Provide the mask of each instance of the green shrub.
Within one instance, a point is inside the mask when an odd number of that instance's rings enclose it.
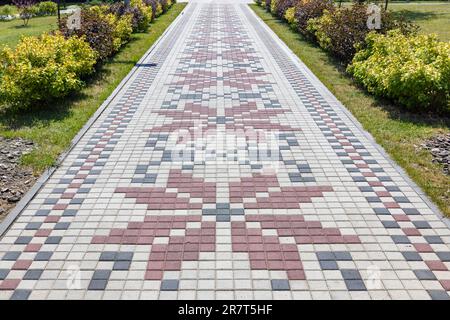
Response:
[[[119,17],[113,14],[109,14],[105,17],[114,28],[113,36],[114,38],[113,44],[116,52],[125,44],[129,41],[132,33],[132,15],[128,14]]]
[[[168,11],[167,10],[169,9],[169,4],[168,0],[158,0],[162,8],[162,12],[164,13]]]
[[[152,21],[162,13],[162,8],[158,0],[144,0],[144,2],[147,6],[151,7],[152,11]]]
[[[66,39],[60,34],[44,34],[39,37],[23,37],[14,50],[6,47],[0,50],[0,102],[19,108],[29,107],[33,103],[47,101],[52,98],[63,97],[72,91],[80,89],[83,85],[82,78],[92,73],[96,58],[96,54],[82,38],[74,37]]]
[[[158,2],[156,8],[155,17],[158,17],[163,14],[162,6],[161,3]]]
[[[93,12],[99,16],[101,20],[107,21],[110,26],[112,30],[113,42],[113,51],[116,52],[121,48],[121,46],[128,42],[131,36],[132,32],[132,18],[130,14],[127,14],[119,16],[109,12],[109,5],[102,5],[100,6],[93,6],[88,9]]]
[[[322,48],[328,51],[345,63],[350,62],[356,52],[356,47],[364,44],[365,38],[370,31],[367,26],[367,21],[368,17],[366,4],[355,4],[350,7],[344,7],[330,11],[325,10],[322,16],[309,20],[307,24],[307,31],[314,35],[317,41]],[[381,15],[381,29],[376,32],[385,33],[389,30],[400,28],[404,34],[414,33],[417,29],[414,25],[406,23],[402,21],[395,20],[390,13],[382,10]]]
[[[91,6],[95,6],[102,5],[106,2],[103,0],[90,0],[85,3]]]
[[[280,0],[271,0],[270,5],[270,12],[274,15],[276,16],[276,12],[277,2]]]
[[[115,52],[114,39],[114,28],[101,14],[87,8],[83,8],[81,12],[81,28],[76,30],[69,30],[67,27],[67,17],[61,18],[60,30],[66,38],[75,35],[80,36],[84,36],[90,47],[96,51],[98,56],[98,60],[102,61],[111,56]]]
[[[272,0],[271,6],[271,10],[272,14],[273,14],[281,19],[284,19],[285,14],[288,8],[293,7],[297,1],[298,0]]]
[[[130,14],[132,18],[131,22],[132,26],[132,31],[135,32],[139,32],[140,21],[145,18],[143,14],[139,8],[130,6],[126,6],[123,2],[116,2],[109,6],[109,8],[108,12],[111,13],[115,14],[116,16],[120,16],[128,14]]]
[[[308,21],[315,18],[322,16],[324,11],[326,10],[330,12],[334,11],[334,6],[332,0],[311,0],[307,1],[298,1],[296,6],[295,13],[295,19],[297,22],[298,31],[308,39],[314,39],[314,34],[308,28]]]
[[[389,98],[413,109],[449,109],[450,105],[450,42],[438,42],[436,35],[415,35],[405,36],[399,30],[391,31],[386,35],[371,33],[366,37],[366,47],[357,53],[347,69],[357,82],[364,86],[367,91],[376,95]]]
[[[140,14],[140,19],[138,20],[137,31],[139,32],[143,32],[147,30],[151,21],[152,21],[152,7],[147,5],[141,0],[131,0],[131,4],[130,2],[131,7],[136,8],[140,11],[141,15]]]
[[[295,12],[296,8],[295,7],[291,7],[287,9],[285,13],[284,18],[292,29],[297,31],[298,27],[297,21],[295,17]]]
[[[57,5],[55,2],[49,1],[44,1],[35,5],[33,9],[35,14],[36,15],[40,16],[55,15],[57,14]]]
[[[10,5],[2,5],[4,6],[0,6],[0,16],[10,16],[14,14],[15,14],[16,10],[14,6]]]

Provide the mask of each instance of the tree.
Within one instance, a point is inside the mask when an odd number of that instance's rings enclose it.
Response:
[[[27,27],[29,20],[33,15],[33,7],[36,3],[36,0],[12,0],[12,2],[18,9],[20,18],[24,21],[23,25]]]

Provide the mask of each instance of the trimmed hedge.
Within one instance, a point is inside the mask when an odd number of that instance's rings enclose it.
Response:
[[[76,30],[69,30],[66,25],[67,23],[67,17],[61,19],[60,31],[67,38],[74,36],[83,36],[89,44],[97,53],[98,60],[102,61],[113,55],[115,51],[114,40],[114,30],[110,23],[99,13],[95,11],[83,8],[81,12],[81,28]]]
[[[438,41],[436,35],[426,35],[406,36],[397,30],[390,32],[386,35],[371,33],[366,37],[366,48],[358,52],[347,69],[357,82],[366,88],[368,92],[372,93],[378,96],[387,97],[402,104],[411,109],[438,109],[449,110],[450,104],[450,43]]]
[[[133,18],[131,19],[132,31],[134,32],[140,32],[143,24],[148,26],[149,25],[145,23],[146,18],[147,19],[143,12],[138,8],[137,7],[127,6],[122,2],[117,2],[109,6],[108,13],[111,13],[117,16],[121,16],[129,14]]]
[[[295,7],[295,19],[298,30],[300,33],[310,40],[315,38],[314,32],[311,31],[308,27],[308,22],[312,19],[322,16],[324,11],[333,12],[335,8],[332,0],[312,0],[308,1],[298,1]]]
[[[296,9],[295,7],[291,7],[287,9],[284,15],[284,18],[289,25],[290,25],[291,29],[296,30],[298,29],[298,25],[297,21],[295,17],[295,13]]]
[[[39,37],[23,37],[14,50],[7,47],[3,48],[0,52],[0,100],[16,108],[25,108],[36,102],[64,96],[70,92],[81,88],[84,82],[79,79],[87,76],[93,72],[96,61],[96,54],[84,40],[83,38],[73,37],[66,39],[60,34],[44,34]]]
[[[33,6],[33,13],[36,15],[41,16],[56,15],[57,13],[57,5],[55,2],[51,1],[43,1]]]
[[[121,46],[128,42],[131,36],[132,30],[132,19],[131,14],[119,15],[121,16],[109,12],[109,6],[105,5],[99,6],[93,6],[88,8],[89,11],[96,13],[98,17],[102,20],[107,21],[109,25],[112,30],[113,42],[113,53],[119,50]]]
[[[390,13],[381,9],[381,29],[374,31],[367,28],[368,13],[366,3],[355,3],[349,7],[336,8],[331,0],[296,0],[295,3],[284,0],[272,0],[268,6],[266,0],[254,0],[257,4],[264,7],[274,15],[286,21],[292,29],[297,31],[310,40],[316,42],[324,49],[339,59],[344,65],[348,65],[347,72],[361,85],[369,92],[381,97],[385,97],[411,109],[422,110],[441,110],[450,111],[450,42],[439,42],[435,35],[417,36],[418,27],[402,19],[394,19]],[[288,9],[283,8],[287,4],[291,5]]]
[[[5,17],[4,18],[11,16],[15,13],[15,7],[11,5],[3,5],[5,6],[0,6],[0,17]],[[1,18],[0,19],[1,21]]]
[[[145,32],[148,28],[153,18],[152,8],[151,6],[147,6],[143,1],[144,0],[131,0],[130,5],[131,8],[134,8],[135,11],[139,11],[139,16],[134,17],[137,21],[137,28],[133,30],[135,31],[133,32]]]
[[[81,24],[80,29],[70,31],[67,27],[67,17],[61,19],[60,30],[51,34],[44,34],[39,37],[24,37],[14,50],[7,47],[0,50],[0,103],[16,109],[25,109],[35,103],[39,104],[55,98],[60,98],[72,92],[80,89],[84,84],[83,79],[95,71],[94,66],[111,56],[130,40],[132,32],[143,32],[148,28],[153,16],[152,6],[148,5],[142,0],[131,0],[131,4],[128,8],[119,3],[108,5],[104,4],[96,6],[83,7],[81,11]],[[155,6],[162,11],[165,5],[166,11],[176,2],[169,0],[158,0]],[[157,9],[155,15],[159,13]]]
[[[346,63],[350,62],[359,47],[364,44],[365,38],[370,31],[367,26],[367,21],[368,17],[366,4],[355,4],[350,7],[345,7],[328,11],[326,9],[320,17],[308,20],[307,24],[307,28],[310,34],[314,34],[316,40],[322,48],[328,51]],[[408,34],[415,33],[417,29],[412,25],[394,19],[390,13],[383,10],[381,12],[381,29],[376,31],[380,33],[385,33],[390,30],[395,29],[400,29],[403,33]]]

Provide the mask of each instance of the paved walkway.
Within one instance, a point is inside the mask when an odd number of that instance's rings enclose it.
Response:
[[[348,113],[244,4],[221,4],[191,3],[106,109],[79,141],[5,234],[0,243],[0,299],[126,299],[130,298],[151,299],[328,299],[448,299],[450,287],[450,230],[415,188],[367,136]]]

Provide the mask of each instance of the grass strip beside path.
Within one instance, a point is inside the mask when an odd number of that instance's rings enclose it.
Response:
[[[34,141],[37,147],[34,151],[22,158],[22,164],[31,167],[35,174],[39,174],[46,168],[55,164],[58,156],[69,147],[72,139],[99,107],[108,97],[141,57],[160,36],[185,7],[187,3],[177,3],[166,13],[157,18],[151,25],[148,32],[144,33],[133,34],[131,41],[127,44],[110,60],[104,64],[84,89],[80,92],[45,107],[35,108],[34,110],[17,112],[0,111],[0,135],[6,137],[20,137]]]
[[[350,78],[345,75],[342,66],[335,60],[331,58],[320,48],[308,42],[300,35],[291,30],[287,24],[275,18],[261,7],[251,4],[250,6],[256,13],[289,47],[343,104],[347,107],[363,126],[387,152],[408,174],[440,208],[445,215],[450,216],[450,177],[443,174],[440,166],[431,162],[432,158],[428,151],[423,150],[420,146],[423,141],[436,134],[450,132],[450,119],[446,117],[411,113],[389,103],[375,98],[356,86]]]

